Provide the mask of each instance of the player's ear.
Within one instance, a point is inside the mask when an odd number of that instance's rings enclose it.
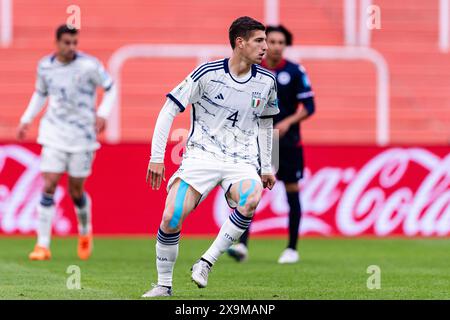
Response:
[[[238,48],[242,49],[243,47],[243,43],[244,39],[241,37],[237,37],[235,43],[237,48]]]

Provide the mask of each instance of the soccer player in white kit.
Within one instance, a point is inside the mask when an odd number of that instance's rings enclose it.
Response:
[[[241,17],[233,22],[229,30],[229,37],[233,52],[231,58],[223,59],[201,65],[167,95],[167,100],[158,117],[153,135],[150,160],[147,175],[153,189],[159,189],[164,176],[164,155],[168,136],[174,117],[191,104],[191,128],[181,166],[170,179],[167,186],[168,194],[161,224],[157,234],[156,253],[156,263],[158,275],[158,283],[142,297],[171,296],[173,268],[178,254],[178,245],[182,223],[187,216],[208,194],[218,184],[224,189],[228,203],[234,210],[222,226],[217,237],[211,246],[192,267],[192,280],[200,288],[206,287],[209,272],[218,259],[243,233],[247,228],[258,204],[264,187],[272,188],[275,182],[271,164],[272,136],[272,117],[278,113],[276,80],[272,74],[259,66],[267,49],[265,27],[259,22],[249,17]]]
[[[91,217],[91,199],[84,190],[85,179],[90,175],[95,152],[100,146],[97,140],[96,135],[105,129],[106,121],[114,103],[116,95],[116,89],[111,78],[102,65],[96,58],[76,51],[78,40],[78,30],[62,24],[56,31],[56,53],[45,57],[38,63],[35,91],[27,108],[20,121],[17,134],[19,141],[24,139],[32,121],[44,106],[48,97],[48,108],[40,123],[38,138],[38,143],[42,145],[40,168],[44,179],[44,187],[42,197],[38,206],[37,244],[28,257],[32,260],[47,260],[51,258],[50,245],[52,222],[56,210],[53,197],[60,178],[66,171],[69,175],[68,184],[69,193],[74,203],[78,221],[79,240],[78,245],[78,257],[84,260],[89,258],[93,247]],[[105,91],[103,99],[97,112],[95,108],[96,94],[96,89],[100,85]]]

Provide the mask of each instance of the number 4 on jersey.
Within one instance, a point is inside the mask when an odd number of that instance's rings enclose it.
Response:
[[[227,120],[229,120],[233,122],[232,127],[235,127],[235,123],[239,120],[237,119],[238,115],[238,111],[237,111],[234,113],[228,117],[227,116]]]

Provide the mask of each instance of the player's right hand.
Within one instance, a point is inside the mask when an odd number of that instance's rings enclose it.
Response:
[[[274,126],[274,129],[279,131],[279,138],[282,138],[288,131],[291,125],[286,119],[282,121],[281,121]]]
[[[159,190],[160,187],[162,182],[166,180],[165,177],[165,168],[164,163],[157,163],[149,162],[147,171],[146,182],[151,184],[152,190]]]
[[[29,128],[29,124],[27,123],[20,123],[17,129],[17,133],[16,135],[18,140],[20,141],[25,139],[27,133]]]
[[[102,117],[98,116],[97,115],[95,125],[96,133],[99,134],[103,132],[105,130],[106,126],[106,119]]]

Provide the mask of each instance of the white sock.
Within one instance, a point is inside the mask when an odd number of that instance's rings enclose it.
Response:
[[[170,234],[166,234],[159,230],[158,233],[156,247],[156,264],[158,275],[158,285],[172,287],[173,271],[174,267],[178,254],[178,250],[179,246],[178,244],[180,233]]]
[[[249,226],[251,219],[243,216],[235,210],[225,222],[222,226],[220,230],[218,235],[208,250],[203,254],[202,258],[213,264],[217,261],[220,256],[235,242],[236,242]]]
[[[91,233],[92,232],[91,215],[91,201],[90,197],[86,194],[85,193],[86,201],[85,205],[81,208],[80,208],[75,205],[75,211],[77,215],[78,223],[78,230],[80,235],[87,235]]]
[[[55,213],[55,205],[48,206],[44,206],[39,204],[37,208],[38,215],[37,236],[37,244],[42,247],[49,248],[50,246],[51,234],[52,224],[52,220]]]

